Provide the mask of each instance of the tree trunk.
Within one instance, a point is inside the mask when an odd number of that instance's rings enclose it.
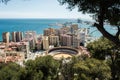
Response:
[[[112,80],[116,80],[115,77],[116,73],[115,70],[116,72],[115,65],[115,58],[114,60],[115,54],[114,54],[112,55],[111,56],[111,61],[112,59],[111,68],[111,72]]]
[[[104,28],[104,27],[101,26],[103,25],[98,25],[97,28],[102,34],[102,35],[111,41],[115,44],[116,44],[116,46],[120,47],[120,42],[119,38],[116,37],[107,32]]]
[[[102,34],[102,35],[114,43],[119,47],[120,47],[120,41],[119,37],[114,36],[105,30],[104,25],[104,16],[105,12],[104,14],[105,9],[101,0],[100,7],[100,14],[98,16],[98,22],[100,23],[96,24],[98,23],[95,24],[97,28]],[[116,74],[115,61],[114,56],[115,58],[115,53],[113,56],[111,55],[112,62],[111,66],[111,70],[112,74],[111,72],[112,78],[112,80],[117,80],[115,78]]]
[[[99,21],[98,25],[96,22],[95,25],[97,28],[102,34],[102,35],[111,41],[119,47],[120,47],[120,43],[119,34],[118,36],[114,36],[105,30],[104,25],[104,16],[105,14],[104,10],[105,12],[105,7],[103,6],[104,4],[101,0],[100,7],[100,11],[98,17],[98,23]]]
[[[112,74],[111,72],[112,80],[116,80],[115,76],[116,74],[115,70],[115,66],[114,65],[116,64],[112,63],[111,70]]]

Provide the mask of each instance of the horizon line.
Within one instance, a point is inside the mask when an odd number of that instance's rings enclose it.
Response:
[[[23,17],[19,18],[18,16],[18,18],[14,17],[12,18],[0,18],[1,19],[77,19],[86,20],[90,20],[90,21],[94,19],[92,19],[80,18],[81,17],[77,18],[62,18],[64,17],[58,18],[54,18],[56,17],[52,18],[43,17],[45,18],[41,17],[42,18],[31,17],[25,17],[27,18]]]

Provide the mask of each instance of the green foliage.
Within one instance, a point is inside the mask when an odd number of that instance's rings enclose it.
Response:
[[[34,60],[29,60],[25,63],[25,67],[21,67],[20,65],[13,63],[3,64],[5,63],[1,64],[0,65],[0,80],[56,80],[59,68],[59,62],[53,59],[54,58],[50,56],[47,56],[43,57],[39,57]]]
[[[94,57],[95,58],[104,60],[106,56],[111,55],[111,51],[114,47],[115,49],[115,45],[107,39],[103,37],[102,37],[97,40],[88,44],[87,47],[90,52],[93,58]]]
[[[60,71],[63,77],[63,79],[68,80],[72,80],[73,78],[74,72],[73,71],[73,67],[72,63],[68,62],[65,62],[65,61],[61,64]]]
[[[91,58],[84,60],[80,60],[79,62],[74,65],[74,69],[76,70],[76,73],[79,78],[78,80],[95,80],[95,78],[98,78],[100,80],[108,80],[112,77],[111,76],[110,68],[105,61],[101,61],[96,59],[92,59]]]
[[[73,68],[74,64],[78,62],[81,58],[82,57],[78,57],[74,56],[69,60],[64,59],[64,58],[60,60],[60,70],[59,70],[61,74],[62,78],[62,79],[59,80],[71,80],[75,79],[75,75],[74,77],[75,72]],[[76,79],[77,79],[77,78],[76,77]]]
[[[111,76],[111,72],[110,68],[106,62],[101,60],[99,60],[92,58],[85,58],[85,59],[79,56],[75,57],[74,57],[70,60],[69,61],[69,62],[63,59],[62,60],[61,66],[60,68],[61,76],[64,76],[59,80],[95,80],[95,78],[98,78],[100,80],[110,80]]]
[[[5,64],[1,64],[0,67],[0,80],[94,80],[95,78],[99,78],[101,80],[108,79],[106,80],[110,79],[110,69],[108,65],[107,65],[105,61],[102,61],[94,59],[87,58],[83,58],[79,56],[77,57],[73,57],[72,59],[68,60],[63,59],[59,61],[57,61],[50,56],[45,56],[43,57],[39,57],[34,60],[29,60],[23,65],[26,67],[21,67],[21,66],[14,63]],[[59,73],[61,74],[58,74]]]
[[[18,65],[14,63],[9,63],[5,65],[3,63],[3,65],[0,70],[0,80],[22,80],[20,78],[22,74],[20,73],[21,71],[21,67]],[[24,80],[24,79],[23,78],[23,80]]]
[[[106,60],[109,65],[111,69],[112,76],[113,80],[115,80],[120,79],[119,77],[120,75],[119,71],[120,73],[120,68],[119,70],[120,64],[119,66],[120,62],[120,48],[115,45],[107,39],[103,37],[101,37],[101,38],[95,41],[88,44],[87,47],[90,52],[91,52],[92,56],[93,57],[101,60],[105,60],[106,55],[108,58],[107,60]]]
[[[28,73],[28,77],[30,77],[30,79],[28,80],[55,80],[56,79],[59,67],[59,62],[55,60],[54,60],[52,56],[46,56],[44,57],[40,57],[36,58],[33,62],[32,60],[27,61],[25,65],[26,65],[26,68]]]
[[[100,16],[100,9],[103,8],[104,8],[104,13],[103,17],[104,15],[104,20],[106,20],[110,22],[111,24],[115,25],[119,25],[120,27],[120,13],[119,15],[120,11],[119,13],[120,7],[119,9],[120,3],[120,1],[118,0],[57,0],[59,1],[61,5],[68,4],[68,9],[72,10],[73,9],[77,7],[78,9],[78,11],[80,11],[84,13],[89,13],[94,15],[95,19],[99,20],[97,19],[98,17],[99,14]]]
[[[39,72],[35,73],[35,76],[34,74],[33,80],[42,80],[43,76],[43,74],[40,70]]]

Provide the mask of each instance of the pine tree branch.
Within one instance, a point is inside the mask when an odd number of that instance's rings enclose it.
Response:
[[[117,30],[116,37],[119,38],[120,32],[120,27],[118,26],[117,25],[118,32]]]

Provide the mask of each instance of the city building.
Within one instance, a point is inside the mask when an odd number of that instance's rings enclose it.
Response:
[[[56,35],[55,34],[55,29],[51,28],[47,28],[49,29],[45,29],[44,32],[44,36]]]
[[[72,37],[72,45],[74,48],[78,48],[80,45],[80,39],[75,35],[73,36]]]
[[[43,36],[42,40],[43,38],[43,49],[45,50],[49,49],[49,40],[48,36]]]
[[[55,29],[55,36],[60,36],[60,30],[59,29]]]
[[[78,24],[72,24],[70,27],[70,32],[73,33],[78,30]]]
[[[24,40],[29,42],[30,44],[30,49],[35,48],[35,46],[37,42],[37,35],[35,31],[29,31],[25,32],[25,35]]]
[[[9,51],[7,50],[12,51],[16,51],[20,52],[20,51],[25,53],[28,54],[29,52],[29,42],[10,42],[9,45],[9,47],[4,50]]]
[[[23,33],[21,32],[16,32],[16,42],[21,42],[23,38]]]
[[[25,54],[22,52],[11,51],[9,52],[5,52],[4,56],[0,56],[3,58],[1,58],[2,60],[2,62],[6,63],[11,62],[23,62],[25,59]],[[0,61],[1,61],[1,60],[0,60]]]
[[[37,40],[36,46],[37,50],[41,50],[42,48],[42,39],[43,35],[38,35]]]
[[[3,42],[8,43],[9,43],[10,39],[10,35],[9,32],[5,32],[2,34]]]
[[[16,32],[12,32],[11,35],[12,33],[12,41],[15,42],[16,42]]]
[[[55,47],[59,45],[59,36],[51,36],[53,35],[49,36],[49,45],[54,45]]]
[[[65,34],[70,31],[70,28],[68,27],[63,27],[61,28],[60,29],[60,34]]]
[[[60,40],[61,46],[67,46],[71,47],[72,43],[71,39],[72,41],[72,37],[70,35],[62,34],[60,36]]]
[[[25,34],[24,38],[26,39],[24,40],[30,41],[28,40],[34,39],[36,43],[37,41],[37,35],[35,31],[26,31]]]
[[[41,50],[42,50],[42,41],[38,41],[40,42],[36,43],[36,47],[38,51]]]
[[[77,37],[80,41],[80,45],[85,46],[87,39],[87,38],[89,31],[87,28],[81,28],[77,30],[76,33]]]

